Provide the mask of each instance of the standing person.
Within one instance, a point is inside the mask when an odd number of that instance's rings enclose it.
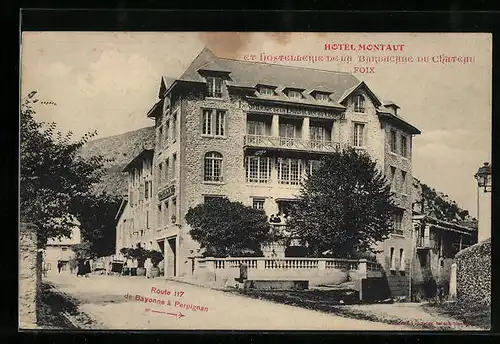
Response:
[[[88,259],[85,263],[85,277],[89,277],[89,275],[91,272],[90,262]]]
[[[122,270],[120,275],[123,276],[125,273],[126,271],[128,275],[128,269],[127,262],[125,261],[122,267]]]
[[[63,264],[62,263],[59,259],[57,263],[58,273],[60,274],[62,267]]]
[[[84,270],[85,270],[84,260],[82,259],[78,259],[77,276],[83,276],[85,272]]]
[[[145,267],[146,271],[146,278],[150,278],[151,276],[152,263],[149,257],[148,259],[146,259],[144,267]]]

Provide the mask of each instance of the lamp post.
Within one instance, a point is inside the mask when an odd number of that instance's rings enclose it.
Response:
[[[492,167],[488,162],[484,162],[483,166],[480,167],[474,177],[477,181],[477,210],[478,232],[478,236],[481,229],[480,224],[483,229],[490,226],[486,222],[491,220],[485,219],[484,223],[480,219],[480,189],[482,188],[484,194],[492,192]],[[485,232],[482,237],[477,237],[479,242],[486,238],[490,236],[490,233]]]

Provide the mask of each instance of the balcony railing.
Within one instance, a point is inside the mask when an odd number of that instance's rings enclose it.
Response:
[[[296,150],[312,151],[325,152],[334,152],[339,150],[340,146],[338,142],[315,140],[305,140],[298,138],[292,138],[247,134],[244,141],[245,146],[259,147],[268,148],[272,147]]]

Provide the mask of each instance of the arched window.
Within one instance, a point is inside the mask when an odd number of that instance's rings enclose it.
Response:
[[[359,112],[364,113],[365,111],[365,99],[363,95],[357,95],[355,99],[355,103],[354,110],[355,112]]]
[[[221,154],[217,152],[209,152],[205,154],[204,163],[204,181],[211,181],[222,182],[222,162],[223,158]]]

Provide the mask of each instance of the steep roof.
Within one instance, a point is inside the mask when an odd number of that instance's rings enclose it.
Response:
[[[356,77],[349,73],[275,64],[236,60],[218,57],[211,52],[208,48],[204,48],[178,80],[204,83],[205,81],[198,71],[202,70],[217,71],[226,73],[230,72],[230,78],[229,85],[237,87],[254,87],[260,84],[265,84],[271,86],[280,86],[290,88],[297,88],[307,90],[317,90],[333,93],[331,97],[334,102],[337,102],[346,90],[357,86],[361,83]]]
[[[254,88],[260,85],[276,86],[278,93],[278,100],[290,102],[289,98],[284,96],[283,90],[287,88],[294,88],[304,90],[307,97],[299,102],[304,105],[319,105],[315,102],[309,102],[307,94],[314,91],[318,91],[330,93],[329,97],[333,103],[323,107],[343,108],[342,104],[352,93],[361,88],[365,89],[379,109],[379,117],[405,129],[414,134],[421,134],[419,130],[399,116],[392,115],[384,108],[383,103],[364,82],[359,80],[351,73],[292,66],[250,61],[244,61],[218,57],[212,51],[205,47],[176,81],[170,82],[164,91],[168,92],[179,82],[187,82],[206,83],[202,75],[204,71],[227,73],[229,79],[226,84],[230,87]],[[155,109],[160,104],[156,104],[148,113],[148,117],[152,117]],[[386,102],[386,106],[397,106],[392,102]],[[167,80],[163,83],[167,86]]]
[[[123,170],[123,172],[127,172],[131,169],[138,165],[139,162],[147,158],[151,159],[152,158],[154,153],[154,149],[152,148],[146,148],[143,150],[128,163]]]

